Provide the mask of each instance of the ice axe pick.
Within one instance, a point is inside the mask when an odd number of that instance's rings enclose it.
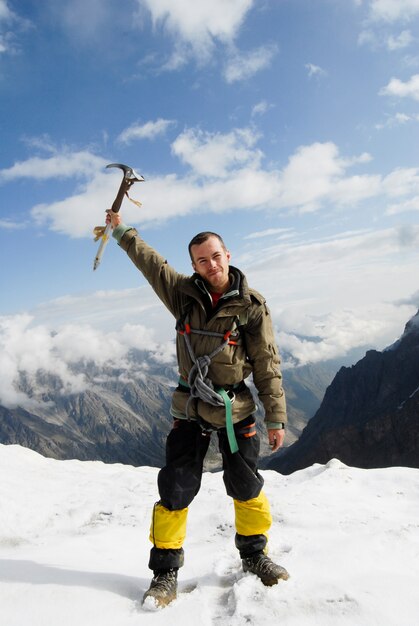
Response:
[[[131,200],[128,194],[128,191],[135,182],[141,182],[145,180],[143,176],[139,174],[132,168],[126,165],[118,163],[113,163],[106,166],[108,168],[117,167],[123,170],[123,178],[117,194],[111,208],[114,213],[118,213],[125,195]],[[111,229],[111,225],[107,223],[106,227],[99,226],[94,229],[95,241],[101,240],[94,262],[93,269],[96,270],[99,265],[105,248],[109,239]],[[138,206],[142,206],[139,202],[132,200]]]

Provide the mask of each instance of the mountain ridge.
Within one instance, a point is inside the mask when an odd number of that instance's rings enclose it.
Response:
[[[332,458],[337,458],[345,464],[363,468],[386,467],[394,465],[419,466],[419,310],[407,323],[403,334],[395,343],[382,351],[368,350],[363,358],[351,367],[341,367],[327,389],[319,409],[304,429],[298,441],[269,462],[267,467],[285,473],[290,473],[317,463],[326,463]]]
[[[173,423],[169,412],[172,392],[177,382],[176,363],[166,364],[157,363],[147,352],[133,351],[125,368],[101,368],[90,362],[73,366],[72,375],[85,377],[86,389],[77,393],[67,393],[59,376],[52,376],[40,371],[30,380],[22,374],[18,387],[29,400],[29,406],[9,408],[0,405],[0,443],[22,445],[55,459],[100,460],[110,463],[119,462],[138,466],[145,465],[161,467],[164,461],[166,435]],[[322,397],[338,366],[334,360],[324,363],[285,369],[283,373],[289,408],[289,426],[287,430],[287,444],[294,442],[320,404]],[[261,439],[261,458],[268,457],[271,453],[267,440],[260,403],[256,400],[258,406],[257,423]],[[222,464],[214,436],[205,467],[209,469],[219,469]]]

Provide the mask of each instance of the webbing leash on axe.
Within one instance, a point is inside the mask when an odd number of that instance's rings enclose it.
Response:
[[[123,164],[113,163],[106,166],[108,168],[117,167],[123,170],[124,174],[121,184],[116,197],[112,205],[111,209],[114,213],[118,212],[125,196],[139,207],[141,203],[131,199],[128,194],[128,191],[135,182],[142,182],[145,180],[143,176],[130,167]],[[99,265],[105,248],[109,239],[111,229],[111,225],[107,224],[105,227],[99,226],[94,229],[95,241],[101,240],[97,253],[94,260],[93,270],[96,270]]]

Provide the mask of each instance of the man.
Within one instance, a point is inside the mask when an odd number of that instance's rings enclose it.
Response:
[[[288,578],[288,573],[266,555],[267,535],[272,520],[267,499],[262,489],[263,479],[258,471],[259,441],[253,416],[256,410],[252,394],[244,381],[251,374],[264,410],[269,443],[274,452],[283,444],[286,409],[278,356],[270,314],[263,297],[247,285],[246,279],[240,270],[230,265],[231,255],[220,236],[210,232],[199,233],[188,245],[194,274],[190,276],[179,274],[153,249],[141,239],[136,230],[122,224],[120,215],[108,211],[107,223],[111,223],[114,237],[148,281],[158,296],[177,320],[177,355],[179,370],[179,383],[173,395],[171,411],[174,421],[166,443],[166,464],[158,474],[159,501],[154,507],[149,538],[153,544],[150,554],[149,566],[154,575],[149,588],[144,595],[144,602],[164,606],[176,598],[178,569],[183,565],[183,553],[188,507],[200,489],[204,458],[208,448],[212,431],[216,431],[223,463],[223,477],[227,493],[234,500],[236,533],[235,544],[239,551],[244,571],[253,573],[269,586]]]

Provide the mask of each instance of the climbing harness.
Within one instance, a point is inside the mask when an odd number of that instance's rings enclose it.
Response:
[[[226,389],[220,386],[215,386],[208,376],[208,370],[211,362],[214,357],[225,349],[226,345],[238,345],[238,341],[232,335],[234,329],[237,325],[235,319],[231,328],[224,333],[192,329],[185,315],[185,320],[179,320],[177,327],[178,332],[184,336],[187,349],[193,364],[188,377],[187,383],[181,378],[179,382],[182,386],[189,389],[190,396],[186,406],[186,414],[189,418],[189,408],[192,401],[197,398],[214,406],[225,407],[226,429],[231,452],[234,453],[239,449],[235,435],[232,416],[232,405],[235,400],[234,388]],[[210,354],[199,357],[196,357],[191,344],[190,337],[191,333],[221,338],[222,342]]]

